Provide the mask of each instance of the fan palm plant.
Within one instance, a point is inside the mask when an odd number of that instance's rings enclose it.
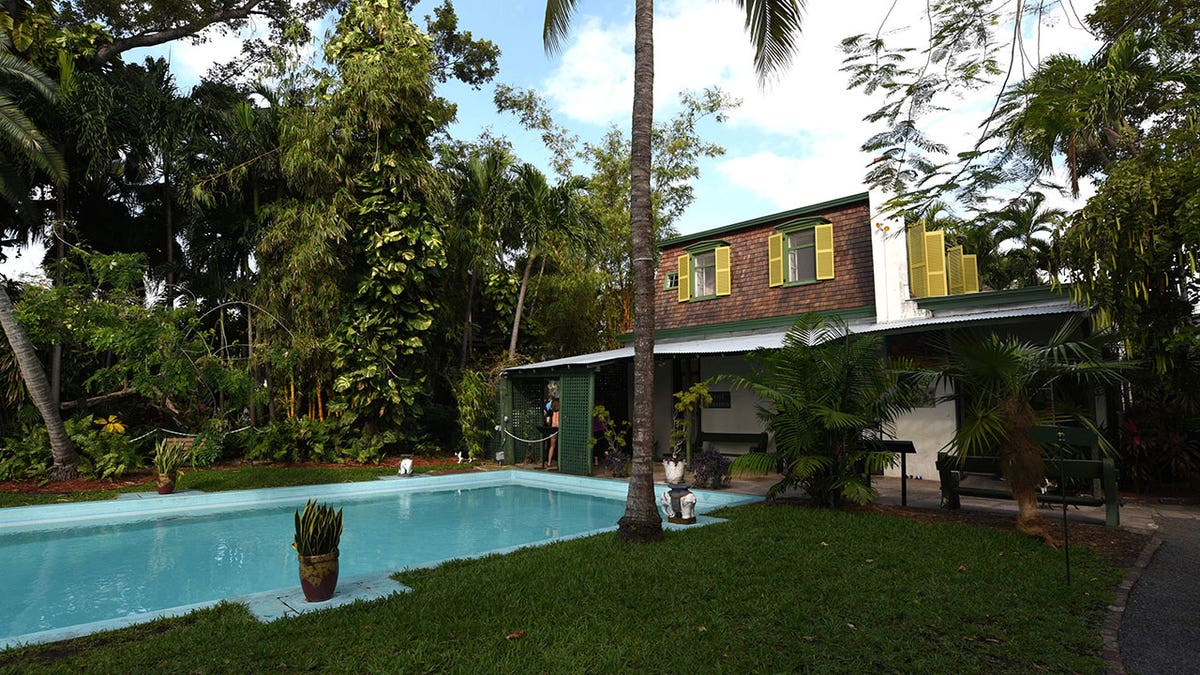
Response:
[[[994,333],[954,336],[946,346],[943,360],[937,367],[939,379],[952,385],[952,392],[944,399],[958,402],[962,419],[948,447],[958,456],[995,454],[999,457],[1002,472],[1018,506],[1017,530],[1051,544],[1055,542],[1037,508],[1037,488],[1045,476],[1042,445],[1030,438],[1029,430],[1038,425],[1069,422],[1097,431],[1094,422],[1081,412],[1072,410],[1035,410],[1031,402],[1038,393],[1052,390],[1057,385],[1103,385],[1119,382],[1122,364],[1105,359],[1102,351],[1103,335],[1083,340],[1071,340],[1079,331],[1083,319],[1075,318],[1061,326],[1044,346],[1014,337],[1004,337]]]
[[[751,376],[723,376],[736,387],[751,391],[762,400],[757,413],[774,436],[776,453],[749,453],[734,461],[732,471],[767,473],[779,469],[783,478],[768,490],[768,497],[794,487],[802,487],[819,506],[839,507],[847,502],[866,504],[876,496],[865,474],[890,466],[896,455],[879,449],[867,437],[875,431],[888,429],[894,419],[927,399],[930,377],[904,360],[886,358],[880,336],[851,334],[845,322],[815,314],[803,315],[788,332],[780,350],[763,350],[750,355],[755,367]]]

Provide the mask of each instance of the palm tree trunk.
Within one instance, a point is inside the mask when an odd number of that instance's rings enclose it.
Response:
[[[619,540],[638,542],[662,541],[662,522],[655,503],[653,484],[653,451],[654,421],[653,414],[654,302],[651,185],[651,132],[653,121],[653,0],[637,0],[635,11],[635,38],[634,93],[631,130],[631,197],[630,208],[634,287],[634,397],[632,467],[624,516],[619,519],[617,536]]]
[[[467,271],[469,277],[468,288],[468,294],[466,300],[466,310],[465,314],[460,362],[460,370],[466,367],[472,336],[472,321],[473,299],[476,283],[476,275],[473,269]]]
[[[532,251],[530,251],[523,274],[520,286],[511,333],[508,355],[509,361],[515,357],[520,321],[522,316],[524,300],[527,289],[534,257]]]
[[[57,407],[54,403],[52,393],[43,368],[29,339],[23,328],[15,319],[11,302],[6,289],[0,285],[0,325],[6,335],[31,398],[44,420],[49,436],[53,461],[51,480],[58,481],[77,478],[79,458],[68,437]]]
[[[1034,414],[1028,402],[1020,398],[1012,398],[1005,403],[1005,415],[1009,423],[1008,438],[1003,442],[999,453],[1002,471],[1018,507],[1016,527],[1019,532],[1040,539],[1050,545],[1057,546],[1058,542],[1050,532],[1047,521],[1040,514],[1036,495],[1038,486],[1045,478],[1045,468],[1040,446],[1029,437],[1029,432],[1034,424]]]

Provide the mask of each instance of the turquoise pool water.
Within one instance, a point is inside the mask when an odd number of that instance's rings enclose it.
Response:
[[[511,471],[483,474],[267,490],[87,504],[0,509],[0,559],[4,561],[6,591],[0,594],[0,645],[20,642],[23,636],[89,623],[142,615],[297,585],[296,559],[292,548],[293,512],[312,496],[345,509],[341,564],[342,578],[359,574],[390,571],[584,535],[613,528],[624,509],[625,483]],[[701,512],[740,500],[721,494],[724,499],[700,499]]]

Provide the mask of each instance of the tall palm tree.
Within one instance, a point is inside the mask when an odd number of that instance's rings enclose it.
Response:
[[[465,369],[472,341],[474,297],[481,273],[481,263],[490,257],[495,258],[500,236],[497,218],[503,212],[513,184],[512,177],[513,163],[511,154],[500,148],[492,148],[481,154],[475,154],[452,168],[453,182],[453,209],[456,226],[449,231],[448,239],[450,253],[463,262],[468,278],[460,361],[460,367]]]
[[[15,91],[11,87],[14,82],[22,82],[41,98],[50,102],[57,100],[57,88],[54,82],[34,66],[13,53],[11,38],[7,30],[0,29],[0,140],[16,151],[17,155],[34,167],[46,173],[60,186],[67,181],[67,170],[63,157],[20,107]],[[0,196],[16,208],[28,198],[27,185],[17,168],[9,160],[0,164]]]
[[[619,521],[618,538],[629,541],[657,541],[662,539],[661,520],[654,501],[652,456],[653,448],[654,254],[652,236],[651,169],[651,138],[653,123],[653,0],[635,0],[633,97],[631,127],[631,165],[630,214],[634,292],[634,389],[633,460],[625,513]],[[745,24],[755,49],[754,66],[762,81],[790,61],[800,29],[803,0],[734,0],[747,16]],[[543,32],[544,47],[551,53],[559,51],[564,44],[578,0],[547,0]]]
[[[16,103],[8,84],[14,79],[26,82],[34,92],[50,103],[57,99],[57,89],[53,81],[34,67],[10,52],[11,42],[7,31],[0,31],[0,143],[13,149],[31,165],[46,172],[61,187],[67,180],[66,166],[61,156]],[[5,281],[0,277],[0,325],[9,341],[15,359],[32,401],[39,411],[47,427],[54,462],[51,477],[54,481],[77,477],[79,458],[68,437],[43,367],[24,329],[15,319]],[[11,168],[6,161],[4,169],[0,169],[0,195],[16,208],[26,197],[23,183],[13,183],[10,177]]]
[[[529,164],[524,164],[517,169],[516,207],[525,245],[525,263],[519,289],[510,338],[508,356],[510,360],[515,356],[520,325],[531,272],[536,259],[546,254],[549,247],[556,241],[568,240],[578,242],[586,242],[592,238],[590,216],[583,206],[581,195],[587,184],[585,179],[578,177],[568,178],[551,187],[542,171]]]
[[[994,214],[994,219],[999,225],[995,235],[998,242],[1012,244],[1002,255],[1006,262],[1009,279],[1019,287],[1034,286],[1044,282],[1038,273],[1044,271],[1049,273],[1050,257],[1050,237],[1066,215],[1066,211],[1058,208],[1042,208],[1046,196],[1042,193],[1035,192],[1015,200]]]
[[[960,457],[975,454],[999,456],[1002,471],[1019,509],[1016,525],[1020,532],[1055,543],[1037,507],[1037,487],[1045,478],[1042,446],[1030,438],[1029,432],[1036,425],[1068,421],[1095,430],[1094,422],[1079,412],[1060,410],[1035,410],[1030,401],[1039,393],[1050,392],[1062,382],[1071,386],[1117,383],[1121,364],[1104,360],[1098,340],[1071,340],[1080,328],[1081,318],[1065,323],[1044,346],[1013,337],[1004,337],[994,334],[953,336],[937,369],[939,379],[951,383],[953,393],[946,399],[957,401],[963,417],[950,443],[950,449]]]
[[[1040,172],[1050,172],[1056,154],[1064,154],[1073,196],[1079,196],[1079,177],[1105,168],[1113,160],[1139,153],[1140,124],[1152,112],[1147,102],[1175,97],[1183,90],[1195,91],[1198,85],[1193,67],[1169,50],[1159,49],[1158,38],[1148,33],[1134,31],[1122,34],[1087,63],[1065,53],[1051,56],[1028,78],[1007,92],[999,114],[1003,119],[1000,132]]]

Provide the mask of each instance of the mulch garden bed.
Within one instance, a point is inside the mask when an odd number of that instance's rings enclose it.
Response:
[[[1071,546],[1087,546],[1117,565],[1123,567],[1133,566],[1151,536],[1117,528],[1087,523],[1069,522],[1069,540]],[[927,523],[954,522],[1006,530],[1015,530],[1015,516],[1009,516],[960,510],[956,511],[911,508],[892,505],[872,505],[866,510]],[[1061,539],[1061,521],[1048,518],[1052,525],[1051,530],[1055,536]]]
[[[87,491],[108,491],[133,486],[154,483],[156,474],[152,468],[146,470],[131,472],[117,480],[91,480],[82,478],[73,480],[41,483],[35,480],[9,481],[0,482],[0,492],[31,494],[57,494]],[[292,463],[250,462],[236,461],[213,466],[212,469],[217,470],[253,465],[287,467],[315,467],[332,468],[351,467],[398,468],[401,457],[389,457],[377,464],[365,464],[349,461],[342,463],[318,463],[314,462]],[[457,463],[455,457],[440,458],[413,457],[414,467],[443,466]],[[449,468],[436,472],[440,474],[472,472],[474,468]]]
[[[1087,546],[1120,567],[1131,567],[1134,563],[1152,536],[1126,530],[1087,523],[1070,522],[1069,527],[1070,546]],[[1010,531],[1015,530],[1015,515],[1002,515],[964,510],[950,510],[903,507],[895,505],[872,504],[868,506],[855,508],[861,511],[876,513],[932,524],[953,522]],[[776,498],[772,503],[802,507],[811,507],[806,498]],[[1047,516],[1051,522],[1053,534],[1061,539],[1061,522]]]

